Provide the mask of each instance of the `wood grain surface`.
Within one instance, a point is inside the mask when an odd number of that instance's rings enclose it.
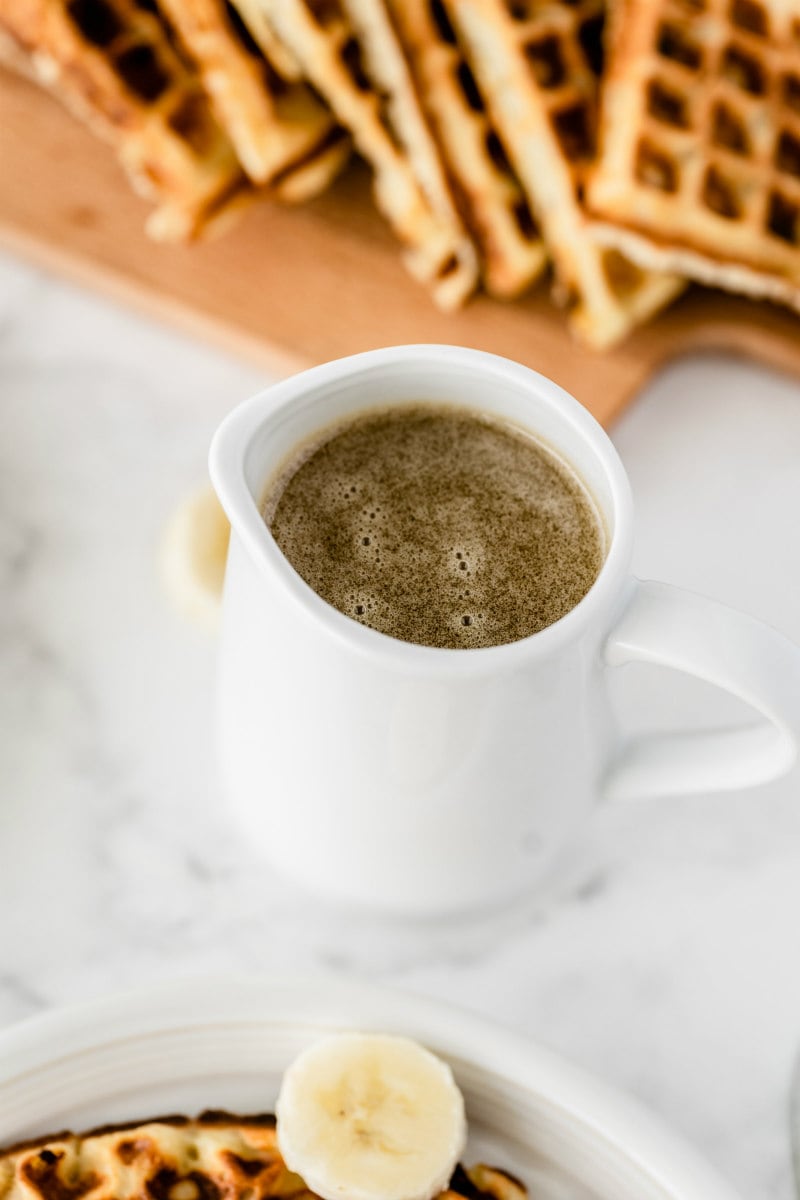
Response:
[[[517,359],[553,378],[582,401],[604,423],[608,425],[663,362],[688,351],[714,349],[748,355],[800,375],[800,319],[790,312],[715,292],[690,289],[678,303],[615,350],[599,355],[575,344],[542,287],[523,301],[505,305],[479,296],[459,314],[438,313],[423,290],[405,275],[392,237],[370,202],[366,171],[354,168],[322,198],[295,210],[265,201],[251,207],[236,227],[211,242],[186,247],[156,246],[142,232],[147,208],[132,193],[113,155],[49,97],[26,81],[0,69],[0,242],[31,260],[249,358],[278,374],[369,348],[412,342],[443,342],[478,347]]]

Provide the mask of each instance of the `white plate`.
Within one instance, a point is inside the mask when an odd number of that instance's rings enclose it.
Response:
[[[467,1161],[479,1157],[514,1170],[529,1186],[533,1200],[737,1200],[732,1191],[691,1150],[635,1105],[527,1040],[458,1009],[350,981],[314,978],[195,981],[56,1012],[31,1020],[0,1034],[0,1145],[67,1127],[74,1129],[174,1112],[196,1112],[205,1107],[226,1107],[242,1113],[271,1110],[283,1068],[304,1045],[324,1032],[341,1028],[376,1029],[415,1037],[450,1061],[466,1098],[471,1133]]]

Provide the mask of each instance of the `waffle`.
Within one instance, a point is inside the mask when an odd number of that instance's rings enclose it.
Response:
[[[313,152],[297,163],[293,163],[271,181],[267,194],[285,203],[298,204],[320,194],[333,182],[350,160],[352,146],[348,134],[339,126],[333,125],[326,138],[314,148]]]
[[[237,1117],[221,1112],[207,1112],[195,1120],[178,1117],[160,1118],[142,1125],[102,1129],[82,1136],[67,1133],[43,1139],[0,1153],[0,1200],[143,1200],[220,1200],[318,1200],[299,1177],[287,1169],[277,1148],[274,1117],[269,1116]],[[443,1192],[439,1200],[526,1200],[527,1194],[522,1184],[500,1170],[479,1164],[467,1171],[457,1166],[448,1191]]]
[[[471,65],[494,122],[535,211],[554,264],[558,298],[570,308],[570,325],[578,336],[598,349],[608,347],[670,300],[683,286],[678,279],[641,270],[615,249],[599,247],[580,203],[584,181],[595,154],[598,82],[602,53],[603,0],[444,0],[451,21],[464,43]]]
[[[159,0],[159,5],[196,66],[219,121],[227,133],[249,178],[260,185],[285,176],[297,164],[310,164],[318,154],[327,152],[333,144],[346,143],[346,134],[335,126],[333,118],[305,84],[285,79],[251,37],[235,9],[223,0]]]
[[[178,240],[193,237],[235,199],[243,197],[247,185],[231,144],[214,119],[197,78],[177,54],[157,16],[132,0],[1,0],[0,27],[25,56],[32,74],[55,94],[96,132],[113,146],[135,189],[157,204],[147,223],[148,233],[160,240]]]
[[[601,234],[644,262],[679,270],[705,282],[779,300],[800,308],[800,5],[779,0],[694,0],[625,0],[614,13],[610,70],[602,117],[603,153],[590,187],[591,208],[622,227],[604,229]]]
[[[178,1117],[158,1119],[140,1125],[97,1130],[82,1136],[66,1133],[14,1148],[0,1156],[0,1200],[62,1200],[87,1196],[94,1200],[201,1200],[224,1196],[232,1198],[248,1194],[254,1200],[265,1198],[312,1200],[302,1181],[285,1167],[277,1149],[274,1118],[266,1116],[238,1118],[226,1113],[208,1112],[194,1120]]]
[[[260,0],[235,0],[231,6],[243,22],[247,34],[268,60],[285,80],[303,80],[303,73],[299,62],[274,31],[261,5]]]
[[[510,298],[524,291],[541,273],[546,263],[546,251],[523,191],[490,120],[477,83],[458,45],[456,36],[440,0],[387,0],[388,7],[414,77],[417,89],[461,199],[461,209],[481,255],[481,275],[488,292],[501,298]]]
[[[259,24],[253,20],[254,8],[286,46],[314,87],[324,97],[342,124],[352,133],[355,146],[373,167],[375,200],[404,245],[404,260],[412,274],[431,288],[435,301],[444,309],[453,309],[463,302],[478,283],[477,255],[456,211],[434,141],[419,106],[410,73],[381,0],[235,0],[255,39],[259,39]]]

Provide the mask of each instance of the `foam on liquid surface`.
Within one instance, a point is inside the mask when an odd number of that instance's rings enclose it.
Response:
[[[263,513],[280,548],[301,576],[320,596],[349,617],[395,638],[427,646],[471,649],[524,639],[564,616],[586,594],[603,564],[604,536],[596,511],[582,484],[569,469],[527,434],[469,411],[420,404],[362,416],[337,430],[285,473],[266,499]]]

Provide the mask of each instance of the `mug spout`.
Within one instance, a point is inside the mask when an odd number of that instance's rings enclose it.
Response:
[[[243,511],[255,500],[247,484],[244,468],[247,448],[257,424],[253,399],[246,404],[235,409],[227,416],[216,432],[210,445],[208,463],[212,485],[234,531],[239,532]]]

